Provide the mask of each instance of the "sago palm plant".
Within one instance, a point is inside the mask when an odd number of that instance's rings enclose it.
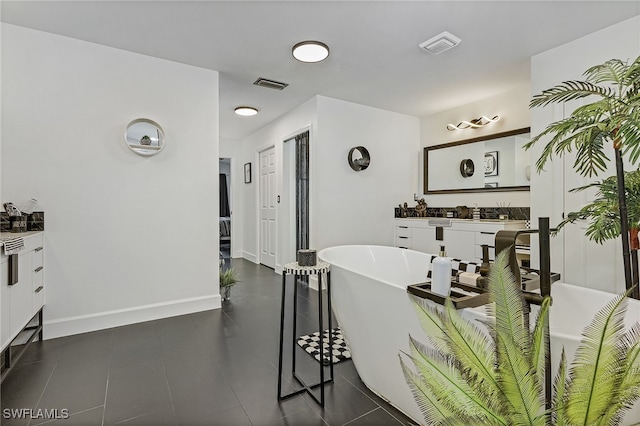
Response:
[[[569,367],[563,352],[555,383],[551,409],[546,410],[542,387],[546,356],[545,343],[548,338],[549,298],[544,299],[532,331],[526,326],[524,298],[507,266],[505,253],[500,253],[490,273],[488,290],[495,304],[489,305],[490,322],[485,330],[475,323],[462,317],[448,298],[443,309],[431,305],[428,301],[412,296],[413,303],[430,344],[426,345],[409,336],[410,352],[400,356],[402,371],[428,425],[595,425],[606,426],[619,424],[625,412],[640,395],[640,323],[625,332],[624,325],[627,297],[620,295],[604,307],[585,330],[574,360]],[[404,360],[411,360],[413,369]]]
[[[595,100],[590,103],[576,108],[569,117],[549,124],[543,132],[533,138],[524,148],[529,148],[547,136],[551,136],[536,163],[538,171],[542,170],[547,162],[555,155],[559,155],[576,150],[576,158],[573,168],[583,176],[595,176],[598,172],[606,170],[609,159],[604,151],[605,143],[611,143],[614,147],[618,188],[618,196],[625,276],[627,290],[633,286],[630,262],[627,210],[624,194],[624,171],[622,155],[627,155],[631,163],[636,163],[640,157],[640,56],[630,64],[618,59],[613,59],[588,69],[584,74],[585,81],[567,81],[548,89],[533,97],[529,107],[543,107],[553,103],[561,103],[589,97]],[[638,299],[637,289],[634,295]]]

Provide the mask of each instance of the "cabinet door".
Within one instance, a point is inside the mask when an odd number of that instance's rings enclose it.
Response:
[[[412,246],[413,250],[435,255],[439,254],[439,243],[436,239],[435,232],[435,227],[428,227],[424,228],[412,228]]]
[[[5,346],[10,342],[11,336],[11,314],[10,295],[8,283],[8,263],[6,259],[4,255],[1,265],[0,272],[1,276],[0,297],[0,348],[4,349]]]
[[[463,231],[444,228],[444,238],[443,245],[445,245],[447,256],[468,261],[475,261],[475,232]]]
[[[19,271],[18,282],[9,288],[11,304],[11,332],[12,338],[25,326],[32,316],[32,299],[33,295],[32,282],[32,258],[30,250],[29,252],[22,252],[19,256]]]

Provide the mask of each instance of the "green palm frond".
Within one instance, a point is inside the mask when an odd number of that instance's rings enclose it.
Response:
[[[567,398],[566,413],[570,424],[587,425],[595,423],[599,418],[605,414],[610,402],[610,395],[614,394],[619,385],[620,373],[622,371],[623,353],[618,343],[624,329],[624,315],[626,311],[627,298],[623,293],[611,301],[597,314],[591,324],[585,328],[582,334],[583,338],[576,352],[575,359],[569,371],[569,383],[567,387]]]
[[[531,364],[538,375],[538,379],[539,383],[544,383],[544,373],[545,363],[551,354],[546,352],[546,345],[549,340],[549,313],[548,313],[551,303],[550,298],[545,298],[537,315],[534,329],[531,338]]]
[[[400,356],[401,367],[406,381],[409,386],[415,400],[419,407],[424,418],[430,420],[434,424],[439,424],[442,420],[453,417],[453,413],[440,403],[422,377],[410,370]]]
[[[553,385],[554,397],[553,404],[555,409],[551,413],[553,423],[557,426],[563,426],[568,425],[565,414],[566,406],[567,369],[567,362],[564,347],[562,350],[559,368]]]
[[[414,339],[410,338],[411,359],[424,382],[440,404],[453,413],[453,417],[457,419],[466,419],[472,424],[494,424],[507,425],[508,423],[481,398],[477,394],[465,379],[457,367],[460,365],[451,357],[445,356],[421,344]]]
[[[544,406],[542,387],[544,362],[547,358],[546,346],[550,299],[544,298],[532,333],[525,325],[524,299],[507,265],[506,251],[498,255],[490,273],[488,290],[495,302],[488,311],[494,321],[490,323],[487,338],[478,335],[479,328],[459,314],[449,299],[441,308],[435,308],[419,298],[411,297],[419,316],[431,316],[421,320],[426,332],[433,329],[438,335],[438,347],[424,345],[410,336],[410,354],[403,353],[400,359],[405,378],[428,425],[543,425],[572,426],[577,425],[612,426],[620,424],[626,411],[640,398],[640,323],[627,331],[623,330],[626,310],[626,293],[617,297],[603,308],[584,331],[574,360],[568,368],[563,348],[559,369],[554,382],[552,407],[549,412]],[[481,354],[473,360],[469,353],[477,350]],[[403,358],[411,360],[415,370],[406,365]],[[488,355],[489,347],[496,355]],[[479,365],[481,358],[486,365]]]
[[[626,355],[623,368],[620,374],[619,386],[615,390],[615,395],[611,396],[612,402],[608,407],[600,422],[601,425],[615,425],[621,422],[625,413],[632,405],[636,401],[640,398],[640,324],[636,323],[625,335],[621,342],[624,351]]]
[[[615,239],[620,236],[621,230],[618,196],[617,176],[611,176],[601,181],[597,181],[584,186],[572,189],[571,192],[578,192],[593,188],[597,189],[594,200],[577,212],[570,212],[564,220],[555,228],[559,230],[566,225],[581,220],[591,220],[586,230],[586,237],[600,244],[607,240]],[[625,193],[627,208],[628,228],[637,228],[640,224],[640,170],[625,172]]]
[[[589,97],[594,98],[593,102],[577,107],[569,117],[549,124],[547,128],[525,145],[525,149],[529,149],[541,140],[551,136],[536,163],[537,170],[542,171],[546,162],[553,157],[576,150],[577,156],[574,168],[582,176],[593,176],[606,169],[606,165],[609,160],[606,155],[604,149],[606,143],[615,141],[634,164],[640,159],[640,55],[632,64],[617,59],[613,59],[588,69],[584,74],[585,81],[566,81],[534,96],[530,103],[530,108],[543,107],[553,103],[561,103]]]
[[[535,95],[530,103],[530,107],[546,106],[551,103],[565,102],[590,96],[595,95],[606,98],[614,96],[615,92],[612,88],[599,86],[588,81],[566,81],[562,83],[544,91],[541,94]]]

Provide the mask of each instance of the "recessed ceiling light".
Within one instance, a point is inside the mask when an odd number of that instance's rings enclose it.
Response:
[[[329,56],[329,47],[325,44],[321,42],[308,40],[309,41],[303,41],[293,46],[292,51],[294,58],[302,62],[310,63],[319,62],[325,59]]]
[[[246,116],[251,116],[255,115],[259,112],[256,108],[248,106],[239,106],[234,109],[234,111],[237,115]]]

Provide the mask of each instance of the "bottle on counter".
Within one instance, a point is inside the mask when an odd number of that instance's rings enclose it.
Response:
[[[452,263],[451,258],[446,256],[445,246],[443,244],[440,248],[440,255],[434,259],[432,263],[431,286],[431,290],[432,292],[445,297],[449,295],[451,284]]]
[[[473,210],[473,220],[480,220],[481,218],[481,214],[480,207],[479,209],[476,203]]]

